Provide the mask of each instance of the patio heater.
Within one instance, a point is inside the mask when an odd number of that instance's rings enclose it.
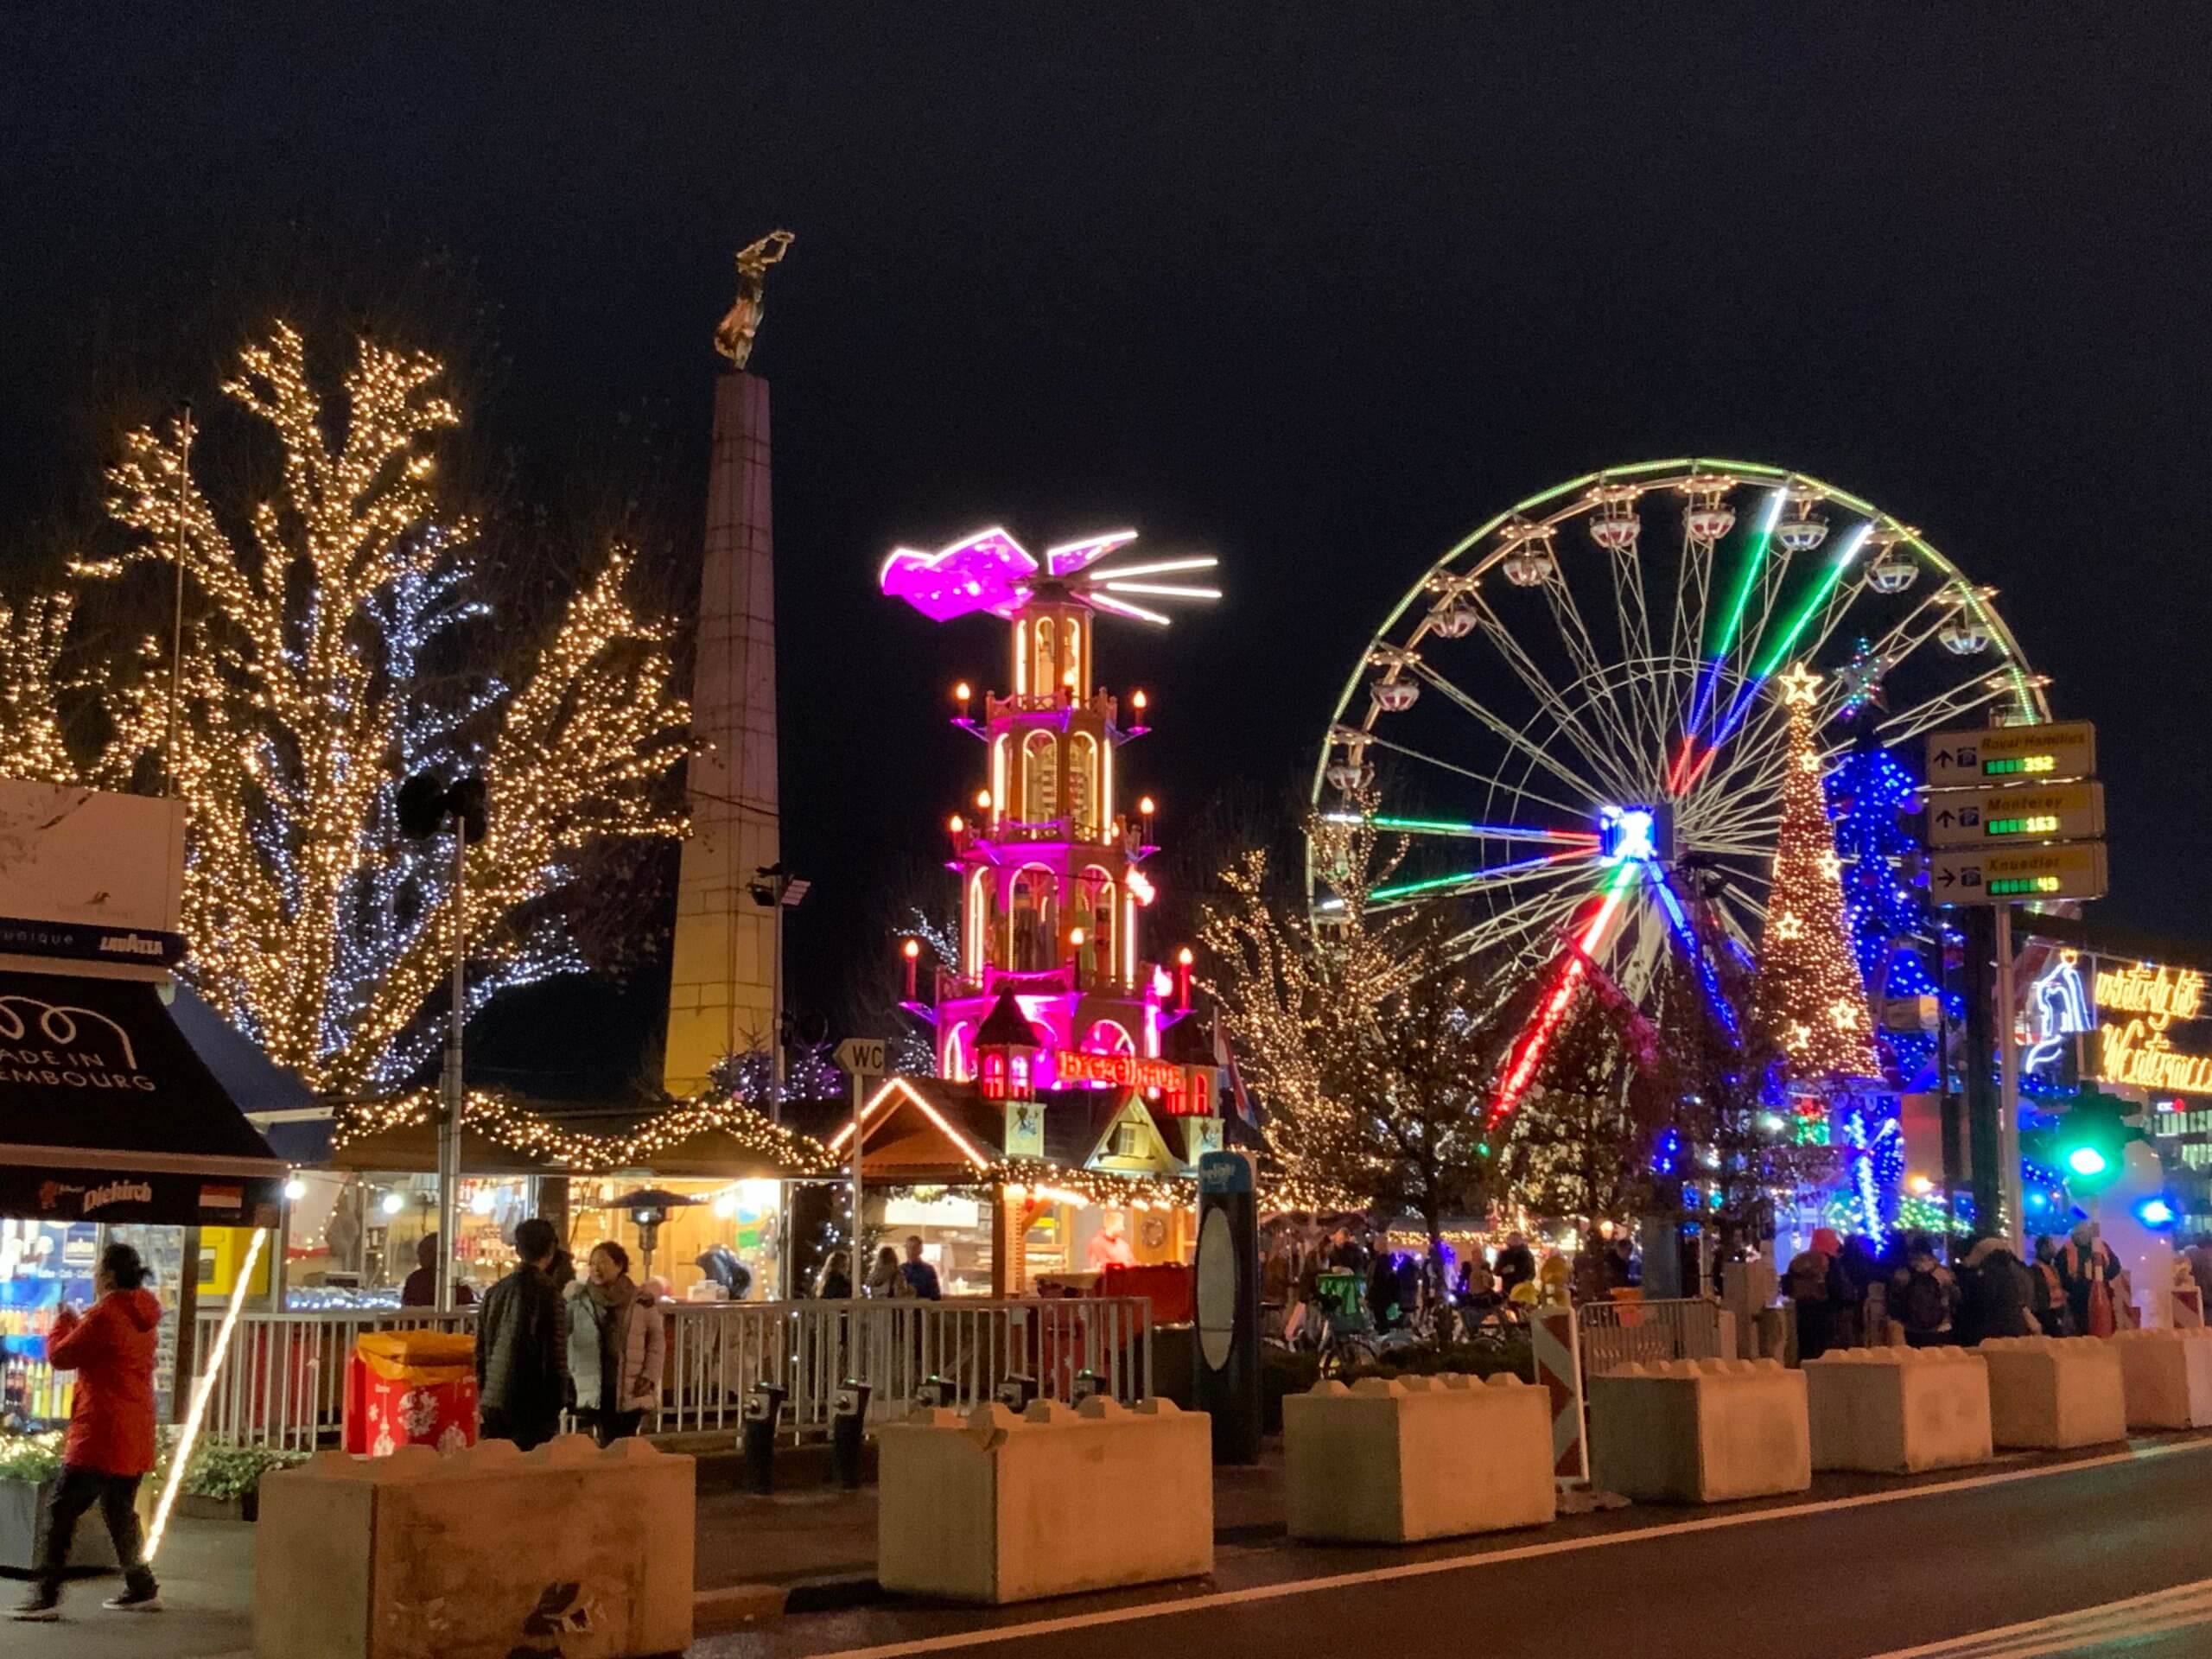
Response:
[[[659,1230],[674,1209],[690,1206],[698,1200],[662,1189],[645,1187],[611,1200],[610,1208],[626,1212],[639,1230],[643,1262],[638,1282],[641,1284],[652,1275],[652,1266]]]

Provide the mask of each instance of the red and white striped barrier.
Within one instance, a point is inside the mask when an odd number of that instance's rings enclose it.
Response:
[[[1583,1383],[1574,1309],[1569,1306],[1541,1306],[1531,1311],[1530,1325],[1536,1383],[1546,1389],[1550,1402],[1554,1478],[1561,1481],[1580,1484],[1588,1480]]]

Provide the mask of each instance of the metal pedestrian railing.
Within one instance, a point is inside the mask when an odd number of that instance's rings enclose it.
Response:
[[[662,1406],[648,1433],[673,1434],[738,1429],[746,1393],[762,1381],[785,1390],[785,1427],[798,1437],[827,1433],[835,1392],[848,1377],[871,1384],[871,1421],[898,1415],[929,1378],[942,1379],[947,1404],[963,1407],[988,1400],[1007,1376],[1033,1376],[1041,1398],[1071,1400],[1078,1375],[1095,1373],[1101,1391],[1129,1404],[1149,1395],[1154,1378],[1152,1304],[1141,1297],[1007,1300],[882,1300],[668,1304]],[[410,1328],[470,1329],[474,1314],[367,1310],[241,1313],[211,1392],[204,1433],[220,1442],[305,1451],[337,1441],[342,1431],[346,1361],[362,1333]],[[199,1353],[212,1354],[223,1316],[219,1309],[202,1312],[198,1323]]]
[[[241,1313],[211,1395],[202,1433],[216,1441],[306,1452],[337,1440],[342,1429],[346,1362],[359,1336],[375,1332],[428,1328],[465,1331],[474,1325],[473,1309],[442,1316],[429,1309]],[[204,1357],[213,1353],[224,1315],[220,1308],[201,1311],[196,1324],[196,1353]]]
[[[669,1309],[668,1349],[658,1433],[674,1433],[736,1428],[747,1390],[764,1381],[785,1390],[785,1426],[798,1436],[827,1432],[835,1393],[847,1377],[871,1385],[870,1420],[879,1421],[903,1412],[925,1381],[941,1379],[948,1405],[965,1406],[988,1400],[1006,1376],[1023,1374],[1036,1380],[1040,1398],[1071,1400],[1079,1375],[1094,1372],[1103,1392],[1129,1404],[1149,1395],[1153,1382],[1152,1304],[1141,1297],[1006,1300],[853,1300],[750,1305],[675,1305]]]
[[[1723,1357],[1722,1310],[1718,1301],[1702,1298],[1585,1304],[1576,1306],[1583,1375],[1592,1377],[1630,1363],[1649,1363],[1682,1358]]]

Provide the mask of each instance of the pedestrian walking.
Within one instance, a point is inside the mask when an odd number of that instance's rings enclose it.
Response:
[[[2077,1334],[2064,1281],[2057,1264],[2060,1247],[2056,1236],[2044,1235],[2035,1240],[2034,1259],[2028,1266],[2031,1280],[2029,1310],[2044,1336],[2065,1337]]]
[[[551,1223],[532,1217],[518,1225],[515,1240],[518,1266],[486,1292],[477,1321],[476,1363],[483,1439],[507,1439],[526,1451],[551,1440],[557,1432],[569,1382],[566,1351],[569,1332],[569,1309],[550,1272],[561,1251]]]
[[[942,1299],[941,1283],[936,1268],[923,1259],[923,1241],[918,1234],[908,1237],[906,1242],[906,1260],[902,1268],[902,1274],[918,1298],[934,1302]]]
[[[1616,1291],[1639,1287],[1641,1283],[1640,1267],[1635,1256],[1633,1239],[1624,1232],[1616,1236],[1611,1242],[1601,1259],[1600,1289],[1609,1298]]]
[[[1891,1314],[1904,1326],[1908,1345],[1916,1348],[1956,1344],[1955,1325],[1961,1307],[1961,1290],[1955,1275],[1936,1257],[1934,1240],[1925,1234],[1914,1234],[1908,1242],[1905,1265],[1892,1274],[1888,1301]]]
[[[1815,1358],[1849,1340],[1850,1287],[1840,1267],[1841,1240],[1834,1230],[1823,1227],[1815,1230],[1808,1249],[1791,1259],[1783,1288],[1795,1307],[1799,1362]]]
[[[567,1308],[567,1369],[573,1388],[577,1426],[603,1446],[636,1435],[645,1413],[659,1408],[665,1351],[665,1324],[656,1298],[631,1281],[627,1252],[620,1244],[607,1241],[594,1247],[587,1259],[586,1274],[562,1293]]]
[[[2095,1224],[2085,1220],[2074,1226],[2068,1243],[2058,1254],[2056,1264],[2066,1289],[2076,1334],[2109,1338],[2118,1329],[2111,1284],[2115,1265],[2111,1251],[2099,1236]]]
[[[2189,1263],[2196,1284],[2209,1298],[2212,1298],[2212,1231],[2197,1234],[2194,1242],[2183,1253]]]
[[[902,1271],[897,1251],[887,1243],[879,1249],[864,1286],[865,1293],[871,1299],[897,1300],[915,1298],[917,1293]]]
[[[2034,1294],[2031,1274],[2005,1240],[1994,1236],[1982,1236],[1974,1244],[1962,1262],[1960,1274],[1961,1298],[1957,1327],[1961,1343],[1971,1347],[1990,1338],[2026,1336],[2037,1333],[2029,1308]]]
[[[126,1578],[124,1592],[102,1603],[109,1611],[149,1612],[161,1609],[159,1586],[145,1559],[135,1504],[141,1481],[156,1464],[154,1366],[162,1305],[145,1286],[147,1272],[135,1249],[118,1243],[105,1249],[95,1273],[96,1304],[81,1317],[73,1306],[63,1307],[48,1335],[48,1355],[54,1370],[76,1372],[73,1413],[63,1447],[61,1476],[52,1489],[35,1588],[11,1615],[19,1621],[51,1622],[59,1618],[63,1576],[80,1518],[95,1504],[99,1507]]]

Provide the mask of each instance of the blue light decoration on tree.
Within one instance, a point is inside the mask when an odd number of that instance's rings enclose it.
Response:
[[[1920,810],[1918,779],[1899,759],[1865,729],[1825,779],[1826,798],[1834,825],[1846,913],[1856,962],[1878,1010],[1885,1002],[1940,997],[1949,1019],[1963,1019],[1963,998],[1943,995],[1923,954],[1942,926],[1925,891],[1909,874],[1923,846],[1905,821]],[[1851,1150],[1847,1189],[1837,1196],[1853,1224],[1878,1233],[1924,1224],[1929,1205],[1904,1198],[1904,1147],[1896,1094],[1854,1098],[1840,1119],[1843,1141]],[[1939,1088],[1937,1034],[1917,1028],[1887,1030],[1878,1021],[1878,1039],[1900,1095]],[[2023,1195],[2030,1229],[2063,1219],[2069,1206],[2058,1173],[2023,1160]],[[1878,684],[1855,694],[1838,715],[1846,721],[1879,699]],[[1969,1208],[1959,1211],[1961,1220],[1972,1220]]]
[[[1892,1001],[1938,996],[1941,989],[1921,955],[1923,942],[1935,938],[1936,925],[1927,892],[1911,882],[1906,866],[1922,852],[1921,840],[1905,826],[1904,817],[1919,810],[1918,781],[1896,755],[1866,730],[1826,778],[1824,789],[1834,832],[1847,921],[1861,976],[1877,1006]],[[1921,1029],[1878,1032],[1901,1091],[1913,1092],[1934,1086],[1935,1035]]]
[[[1939,928],[1925,891],[1914,884],[1909,872],[1923,845],[1904,821],[1919,809],[1919,783],[1910,770],[1866,728],[1824,780],[1825,798],[1834,827],[1846,918],[1855,961],[1878,1014],[1889,1005],[1942,995],[1921,952]],[[1849,1151],[1845,1201],[1853,1224],[1879,1236],[1899,1224],[1905,1159],[1897,1094],[1856,1096],[1841,1111],[1841,1140]],[[1936,1087],[1936,1036],[1916,1027],[1893,1031],[1878,1018],[1876,1036],[1899,1093]],[[1840,716],[1847,720],[1879,698],[1878,686],[1871,684],[1847,701]]]

